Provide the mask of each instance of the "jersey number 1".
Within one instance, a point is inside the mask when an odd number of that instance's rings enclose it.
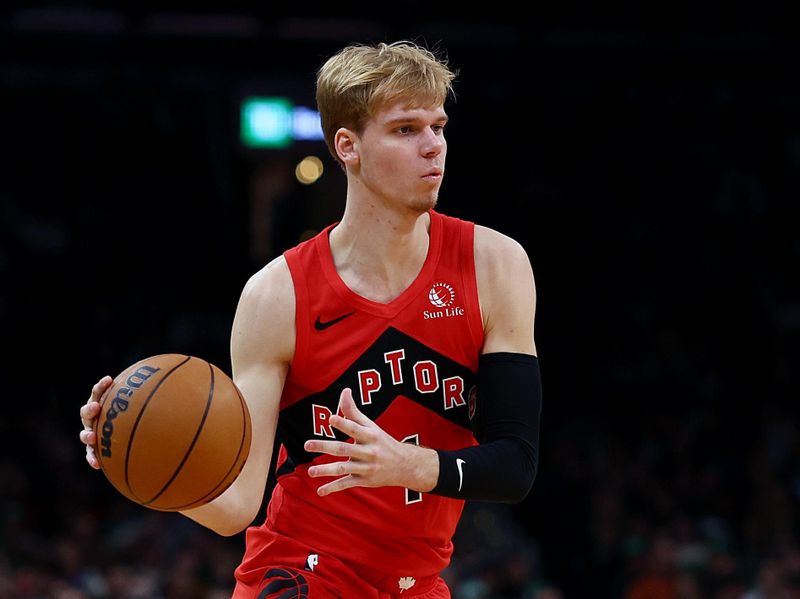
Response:
[[[405,504],[407,505],[420,502],[422,501],[422,494],[423,493],[406,488],[405,491]],[[419,446],[419,434],[414,434],[402,439],[402,442],[407,443],[413,444]]]

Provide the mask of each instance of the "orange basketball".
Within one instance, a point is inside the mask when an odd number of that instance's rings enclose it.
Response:
[[[160,511],[176,511],[201,506],[213,500],[229,487],[240,472],[249,453],[251,437],[250,415],[243,397],[233,381],[217,367],[199,358],[176,354],[162,354],[139,361],[118,375],[100,400],[101,410],[94,429],[97,435],[96,453],[105,476],[120,493],[140,505]]]

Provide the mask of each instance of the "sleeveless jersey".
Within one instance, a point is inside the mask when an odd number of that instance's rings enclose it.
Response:
[[[370,301],[347,288],[335,269],[329,245],[330,226],[315,237],[284,253],[293,280],[296,299],[296,348],[280,402],[278,438],[282,442],[276,466],[277,484],[268,508],[267,527],[335,556],[358,570],[358,566],[390,576],[424,576],[438,574],[449,562],[453,548],[451,540],[465,502],[397,487],[353,488],[320,498],[315,489],[333,479],[308,477],[308,466],[343,459],[331,456],[307,453],[302,446],[307,439],[351,439],[329,425],[329,417],[336,412],[341,391],[348,386],[359,409],[395,439],[437,449],[452,450],[477,444],[473,436],[478,360],[483,339],[474,264],[474,225],[430,210],[429,249],[420,274],[402,294],[387,304]]]

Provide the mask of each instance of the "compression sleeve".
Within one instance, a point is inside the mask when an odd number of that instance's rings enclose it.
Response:
[[[542,399],[540,372],[537,357],[529,354],[500,352],[481,355],[479,363],[479,380],[476,413],[478,446],[452,451],[437,450],[439,458],[439,478],[436,486],[430,493],[454,498],[512,503],[518,503],[526,497],[532,486],[536,475],[538,459],[540,418]]]

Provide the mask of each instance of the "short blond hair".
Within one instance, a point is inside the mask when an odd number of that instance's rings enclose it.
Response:
[[[446,59],[436,56],[433,52],[410,41],[399,41],[392,43],[380,43],[376,45],[351,44],[327,60],[317,73],[316,98],[326,144],[333,157],[339,162],[334,145],[334,135],[342,126],[360,132],[368,119],[381,108],[399,100],[407,100],[412,107],[443,106],[448,96],[453,95],[452,83],[457,74],[448,67]]]

